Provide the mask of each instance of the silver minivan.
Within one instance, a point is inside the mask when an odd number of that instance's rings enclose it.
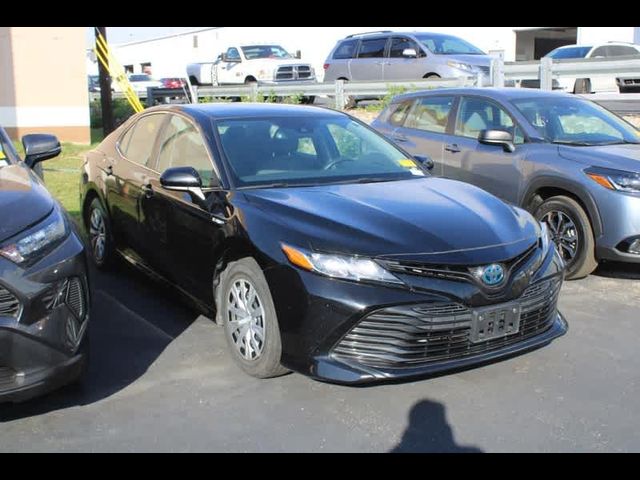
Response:
[[[325,73],[324,82],[333,82],[340,79],[348,81],[400,81],[427,78],[457,78],[465,76],[476,76],[479,72],[489,78],[490,73],[491,57],[478,48],[464,40],[447,34],[420,32],[400,32],[382,31],[351,35],[339,41],[326,60],[324,66]]]

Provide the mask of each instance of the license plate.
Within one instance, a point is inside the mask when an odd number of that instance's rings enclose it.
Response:
[[[512,304],[491,307],[474,310],[472,320],[470,341],[476,343],[504,337],[518,333],[520,327],[521,305],[514,303]]]

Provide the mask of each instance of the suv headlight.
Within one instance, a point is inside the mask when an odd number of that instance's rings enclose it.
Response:
[[[600,185],[608,189],[621,191],[631,193],[640,193],[640,174],[635,172],[631,172],[595,167],[585,170],[586,175]]]
[[[469,64],[455,61],[448,61],[447,64],[450,67],[466,71],[473,71],[473,66]]]
[[[403,282],[371,259],[351,256],[328,254],[324,254],[308,251],[300,248],[282,244],[281,246],[283,251],[291,263],[305,270],[310,271],[334,278],[356,281],[371,281],[387,283],[402,284]]]
[[[0,255],[19,265],[29,265],[34,263],[44,256],[49,251],[63,240],[68,234],[68,228],[63,214],[56,207],[50,215],[43,221],[39,224],[9,240],[0,246]]]

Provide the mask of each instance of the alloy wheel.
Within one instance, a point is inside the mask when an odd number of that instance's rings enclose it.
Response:
[[[579,240],[577,228],[573,220],[566,214],[560,211],[550,211],[542,219],[548,226],[555,244],[561,256],[567,264],[571,263],[575,258],[578,252],[579,246]]]
[[[104,216],[100,210],[96,208],[91,211],[89,230],[89,234],[92,251],[94,258],[98,263],[104,260],[106,244],[106,228]]]

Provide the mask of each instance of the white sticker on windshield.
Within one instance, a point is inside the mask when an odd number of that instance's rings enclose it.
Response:
[[[415,168],[411,168],[410,171],[414,176],[425,176],[425,173],[422,171]]]

